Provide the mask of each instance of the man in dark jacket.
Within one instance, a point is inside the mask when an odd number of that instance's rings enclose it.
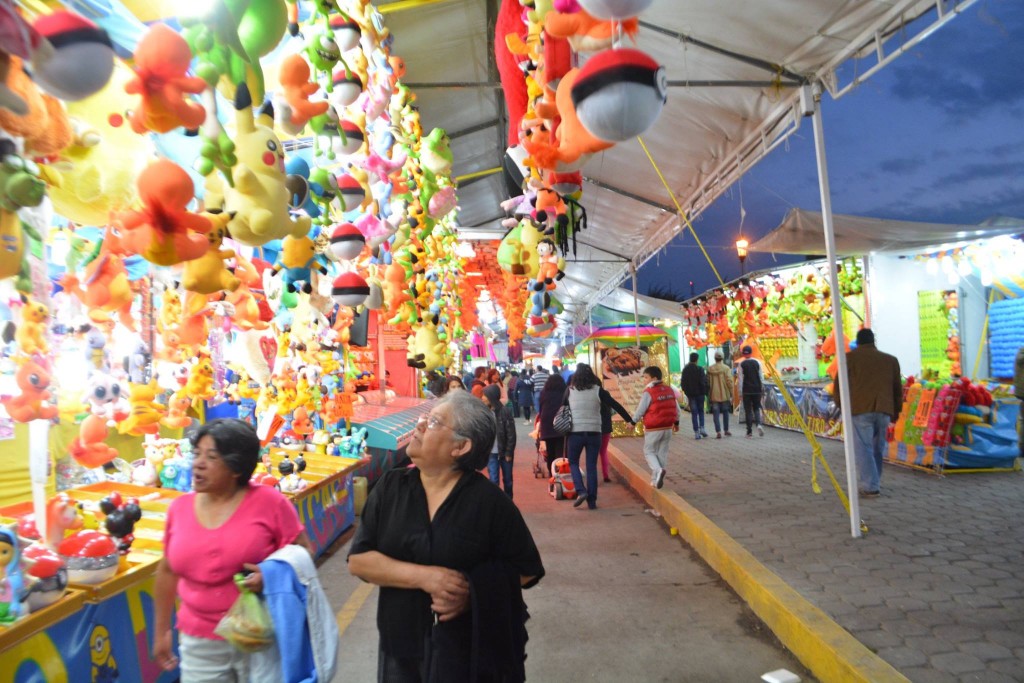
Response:
[[[705,369],[698,364],[699,355],[695,351],[689,355],[689,361],[683,369],[681,380],[681,389],[686,398],[690,408],[693,429],[697,440],[708,436],[705,427],[704,404],[708,391],[708,382]]]
[[[891,419],[894,423],[899,417],[903,400],[903,390],[899,362],[895,356],[881,352],[875,346],[875,339],[872,330],[865,328],[858,331],[856,338],[857,347],[847,354],[847,369],[853,425],[846,433],[846,438],[852,438],[857,465],[860,496],[868,497],[878,496],[880,491],[880,481],[887,430]],[[841,378],[837,377],[834,393],[835,402],[839,403],[839,382]]]
[[[490,479],[497,485],[502,484],[505,492],[511,499],[513,495],[513,462],[517,436],[514,421],[510,411],[500,400],[500,387],[496,384],[490,384],[483,389],[483,395],[485,400],[494,413],[497,428],[495,441],[492,447],[488,467]]]
[[[534,405],[534,397],[535,389],[530,370],[525,368],[519,378],[516,387],[516,397],[524,418],[524,424],[531,425],[531,411]]]
[[[746,422],[746,438],[752,438],[752,429],[756,425],[760,437],[764,437],[764,432],[761,422],[761,406],[763,390],[763,374],[760,363],[753,355],[753,349],[749,345],[742,348],[742,359],[737,370],[737,383],[740,388]]]

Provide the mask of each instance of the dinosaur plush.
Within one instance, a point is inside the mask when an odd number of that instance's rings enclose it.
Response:
[[[73,132],[63,105],[57,98],[42,92],[25,71],[25,63],[19,58],[10,54],[7,66],[6,80],[0,86],[12,93],[26,104],[27,112],[21,115],[0,106],[0,128],[16,138],[23,138],[25,155],[29,157],[49,157],[57,154],[72,142]]]
[[[87,308],[105,313],[117,312],[120,322],[130,330],[135,331],[136,323],[131,312],[133,294],[123,259],[126,252],[119,233],[116,229],[108,227],[102,240],[85,266],[84,290],[76,274],[68,272],[60,282],[65,290],[79,298]]]
[[[118,450],[104,443],[109,433],[105,418],[90,414],[84,418],[79,430],[79,436],[70,443],[68,452],[76,463],[87,468],[99,467],[112,461],[119,456]]]
[[[8,152],[12,151],[8,141],[0,141],[0,280],[16,275],[21,271],[24,246],[21,224],[16,212],[21,208],[38,206],[45,196],[46,186],[40,175],[40,170],[33,162]]]
[[[139,41],[134,52],[134,70],[137,77],[125,84],[125,91],[130,94],[141,95],[141,103],[128,115],[132,130],[139,135],[147,132],[166,133],[177,128],[196,129],[205,121],[206,112],[202,105],[189,99],[187,95],[200,93],[208,87],[204,79],[187,75],[192,59],[192,53],[185,39],[177,32],[163,24],[154,24]]]
[[[276,121],[281,128],[291,135],[299,135],[311,118],[324,114],[331,105],[326,101],[312,102],[308,99],[320,89],[316,83],[310,82],[311,74],[309,64],[298,54],[292,54],[282,60],[279,71],[279,80],[281,89],[275,102]]]
[[[126,247],[156,265],[168,266],[198,258],[207,253],[209,243],[206,235],[211,229],[211,221],[207,216],[190,212],[187,207],[193,198],[194,187],[189,174],[176,164],[166,159],[158,159],[150,164],[139,176],[137,182],[140,199],[143,205],[141,209],[118,213],[113,222],[123,229],[123,242]]]
[[[259,246],[269,241],[287,236],[301,237],[309,231],[311,222],[308,216],[290,217],[289,212],[289,195],[284,168],[284,148],[274,132],[272,108],[264,106],[258,117],[254,115],[248,89],[244,83],[238,86],[234,105],[236,112],[236,152],[239,160],[232,170],[232,187],[221,187],[216,173],[207,178],[207,207],[217,207],[219,198],[223,200],[223,209],[231,215],[227,230],[233,239],[250,246]]]
[[[568,40],[575,52],[598,52],[612,46],[614,31],[619,30],[631,37],[635,37],[639,26],[638,18],[632,17],[615,23],[595,17],[583,10],[574,13],[564,14],[553,11],[544,16],[544,31],[551,36]]]
[[[12,420],[24,423],[39,419],[49,420],[58,417],[58,407],[49,403],[52,396],[49,390],[51,380],[51,376],[45,361],[37,358],[23,363],[15,375],[15,381],[21,392],[19,395],[0,400]]]

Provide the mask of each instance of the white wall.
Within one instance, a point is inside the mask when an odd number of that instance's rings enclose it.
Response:
[[[955,287],[950,285],[948,277],[940,271],[934,275],[928,273],[924,262],[892,255],[872,254],[869,260],[869,303],[871,314],[871,326],[875,333],[877,348],[898,357],[903,375],[918,375],[920,371],[920,342],[917,291],[958,289],[960,300],[961,353],[963,370],[966,375],[972,374],[978,344],[984,320],[986,304],[985,295],[977,279],[973,277],[963,280]],[[987,351],[983,355],[978,374],[984,377],[988,375]]]

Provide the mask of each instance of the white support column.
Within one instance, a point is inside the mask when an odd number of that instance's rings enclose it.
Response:
[[[850,396],[840,294],[836,265],[837,260],[835,240],[820,102],[820,86],[815,83],[813,98],[813,127],[826,250],[829,267],[829,277],[834,330],[837,352],[838,370],[841,410],[843,425],[843,439],[846,464],[847,488],[850,505],[850,523],[851,533],[854,538],[861,538],[856,461],[853,446],[853,421],[851,411]]]
[[[640,337],[639,328],[637,278],[637,268],[634,260],[630,265],[630,269],[632,278],[632,288],[634,308],[634,319],[636,346],[639,351],[640,347]]]

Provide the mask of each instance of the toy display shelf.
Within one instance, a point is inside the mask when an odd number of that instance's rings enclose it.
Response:
[[[325,485],[329,479],[346,475],[356,470],[366,462],[366,458],[356,459],[310,453],[278,448],[274,448],[269,451],[274,476],[279,477],[277,467],[286,455],[293,461],[297,455],[301,454],[306,463],[306,468],[299,476],[307,482],[307,487],[298,493],[292,494],[285,494],[295,498],[299,498]]]
[[[418,419],[429,411],[432,405],[432,399],[423,399],[408,397],[397,397],[383,406],[366,403],[357,404],[354,408],[353,426],[365,427],[368,433],[366,439],[367,447],[384,451],[395,451],[407,445],[410,441]]]
[[[21,619],[13,624],[5,626],[0,625],[0,652],[8,651],[26,639],[39,633],[79,611],[90,597],[88,592],[75,588],[69,588],[60,600]]]

